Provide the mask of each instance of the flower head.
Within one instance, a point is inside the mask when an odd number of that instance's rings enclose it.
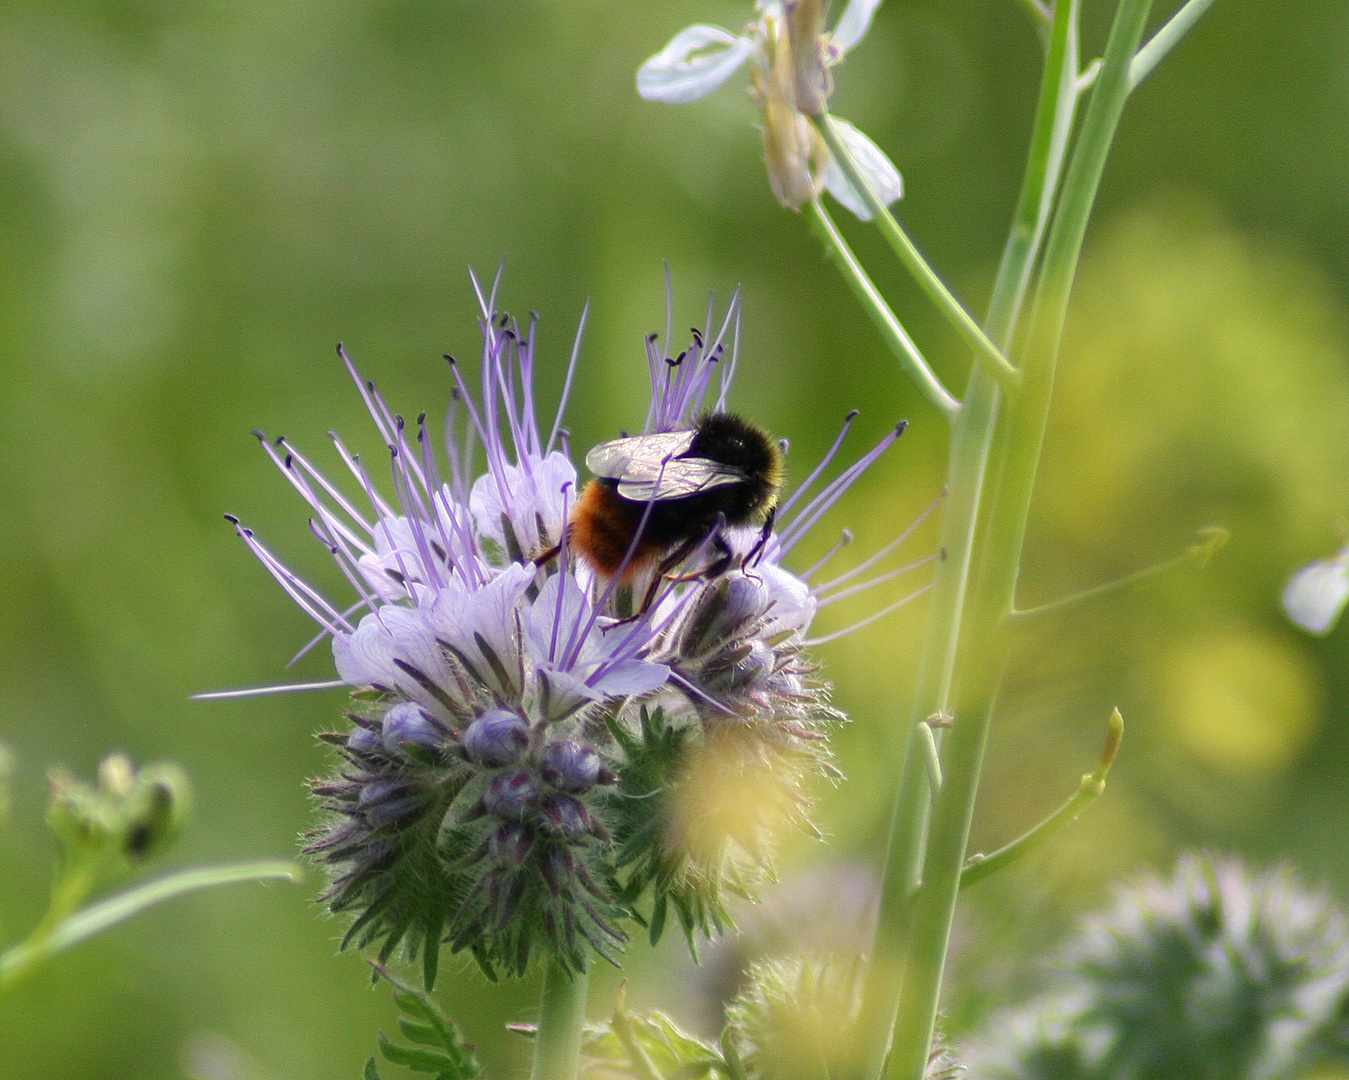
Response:
[[[770,869],[773,843],[782,822],[808,827],[803,778],[829,770],[823,728],[836,715],[804,654],[811,618],[856,571],[818,588],[781,565],[798,540],[897,436],[903,425],[791,514],[843,441],[782,507],[781,530],[714,528],[637,608],[567,540],[578,475],[558,443],[561,408],[545,440],[534,410],[533,322],[525,332],[481,293],[481,385],[472,393],[458,366],[441,454],[435,453],[425,415],[410,429],[342,354],[389,452],[391,497],[383,496],[362,461],[333,436],[339,456],[364,496],[360,506],[283,439],[262,445],[310,506],[312,528],[358,595],[354,607],[336,606],[296,575],[236,521],[238,533],[331,641],[335,666],[352,699],[349,730],[324,735],[342,759],[338,771],[313,787],[328,815],[306,849],[330,870],[329,908],[353,916],[346,941],[421,956],[430,983],[442,942],[471,953],[489,975],[522,973],[541,951],[579,972],[592,951],[609,957],[626,939],[625,922],[645,895],[653,906],[653,933],[672,903],[689,933],[722,923],[721,888],[744,890]],[[653,392],[647,431],[686,431],[707,406],[722,411],[734,372],[738,301],[717,328],[709,324],[677,358],[668,359],[647,339]],[[710,570],[705,555],[715,541],[731,554]]]
[[[764,155],[771,187],[780,204],[796,210],[825,189],[862,220],[872,217],[870,209],[827,150],[811,119],[823,113],[833,88],[832,70],[866,34],[880,0],[851,0],[831,32],[824,32],[823,0],[759,0],[758,17],[738,35],[716,26],[697,24],[678,33],[665,48],[646,61],[637,73],[637,89],[645,99],[675,104],[694,102],[718,87],[746,62],[750,64],[751,96],[761,107]],[[855,164],[887,206],[902,196],[902,181],[896,167],[876,144],[851,124],[834,117],[833,123]]]

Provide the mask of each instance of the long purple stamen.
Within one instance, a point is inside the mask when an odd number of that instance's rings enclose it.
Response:
[[[827,592],[845,583],[874,565],[904,543],[913,533],[934,511],[946,494],[944,489],[934,501],[897,537],[862,563],[829,582],[819,586],[814,590],[817,595]]]
[[[934,588],[939,582],[935,580],[905,597],[842,630],[821,637],[803,641],[802,645],[806,647],[812,647],[827,643],[847,635],[872,623],[903,606]]]
[[[795,504],[822,474],[835,457],[859,413],[858,409],[853,409],[847,414],[840,430],[829,450],[803,482],[799,484],[792,494],[778,509],[779,520],[785,520],[787,515]]]
[[[574,341],[555,419],[543,455],[551,453],[560,430],[571,390],[583,335],[587,320],[590,305],[587,299],[582,311]]]
[[[902,422],[893,429],[867,454],[832,482],[782,531],[782,554],[786,555],[834,504],[842,495],[899,437],[905,429],[907,422]]]

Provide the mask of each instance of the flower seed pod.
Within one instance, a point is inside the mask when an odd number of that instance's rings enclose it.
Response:
[[[528,741],[528,724],[520,715],[508,709],[492,709],[482,714],[470,724],[464,736],[464,747],[470,758],[479,764],[491,767],[504,767],[518,760]]]

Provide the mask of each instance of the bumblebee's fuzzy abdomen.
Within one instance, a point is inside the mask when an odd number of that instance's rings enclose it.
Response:
[[[644,506],[621,497],[616,493],[616,481],[601,478],[590,481],[585,487],[570,516],[568,536],[570,542],[597,570],[606,575],[614,575],[632,543],[640,523]],[[659,555],[664,545],[654,537],[649,525],[638,544],[624,576],[630,578],[633,572]]]
[[[600,572],[609,576],[616,573],[640,528],[641,534],[622,579],[624,583],[669,551],[690,540],[699,540],[710,533],[720,519],[731,525],[743,525],[769,508],[776,488],[747,484],[726,485],[703,493],[672,499],[658,499],[651,503],[630,500],[617,493],[618,480],[602,477],[589,481],[571,513],[568,536],[571,544]]]

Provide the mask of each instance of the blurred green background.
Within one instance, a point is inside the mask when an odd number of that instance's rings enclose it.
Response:
[[[908,523],[940,489],[946,432],[907,385],[799,219],[770,199],[743,80],[684,109],[641,102],[632,87],[636,66],[688,22],[744,23],[749,3],[576,0],[127,0],[8,3],[0,14],[0,730],[20,764],[0,895],[5,941],[19,937],[43,910],[52,851],[42,825],[45,766],[59,761],[88,776],[106,751],[182,761],[198,786],[197,818],[171,863],[292,854],[311,814],[303,781],[327,761],[312,735],[338,718],[341,694],[193,704],[195,690],[273,683],[312,629],[220,520],[232,511],[314,581],[338,584],[296,498],[247,433],[283,433],[328,465],[327,429],[376,450],[361,404],[332,354],[339,339],[402,412],[441,411],[449,388],[441,352],[473,355],[477,339],[467,266],[489,275],[505,255],[504,306],[541,312],[542,400],[555,401],[576,321],[587,297],[594,304],[568,423],[578,447],[640,425],[646,390],[641,335],[664,325],[662,259],[673,273],[678,327],[700,321],[709,291],[745,290],[739,406],[792,442],[792,470],[803,476],[853,405],[862,408],[857,449],[905,416],[911,431],[814,535],[799,568],[849,524],[859,559]],[[1234,539],[1211,566],[1035,627],[1022,641],[995,731],[973,843],[986,850],[1019,833],[1065,797],[1097,755],[1109,706],[1119,704],[1130,727],[1108,794],[1046,852],[972,892],[959,922],[947,1010],[958,1032],[1035,980],[1036,957],[1116,880],[1198,843],[1296,867],[1349,897],[1349,690],[1345,629],[1314,642],[1284,624],[1276,600],[1287,573],[1342,544],[1336,518],[1349,512],[1349,14],[1341,0],[1222,0],[1131,103],[1099,203],[1072,317],[1023,581],[1024,603],[1036,603],[1176,554],[1202,525],[1230,527]],[[236,1080],[355,1077],[392,1011],[357,957],[336,955],[337,923],[322,918],[306,886],[236,886],[168,904],[61,958],[0,1004],[0,1076]],[[836,108],[885,147],[907,179],[900,215],[940,270],[980,310],[1019,181],[1038,73],[1037,43],[1015,0],[886,0],[871,34],[840,72]],[[921,603],[819,651],[850,719],[835,743],[847,783],[820,794],[828,845],[794,844],[774,911],[820,902],[818,881],[864,882],[880,836],[921,625]],[[531,1017],[535,987],[495,987],[451,964],[442,993],[498,1078],[523,1068],[528,1051],[500,1025]],[[934,364],[958,387],[968,360],[864,226],[844,226]],[[699,1021],[719,959],[695,976],[670,940],[658,955],[634,948],[631,998]],[[821,616],[824,630],[843,627],[881,604],[870,595]],[[1086,0],[1086,51],[1100,48],[1108,6]],[[322,649],[298,666],[300,679],[329,676]],[[602,1012],[614,973],[597,980],[593,1008]]]

